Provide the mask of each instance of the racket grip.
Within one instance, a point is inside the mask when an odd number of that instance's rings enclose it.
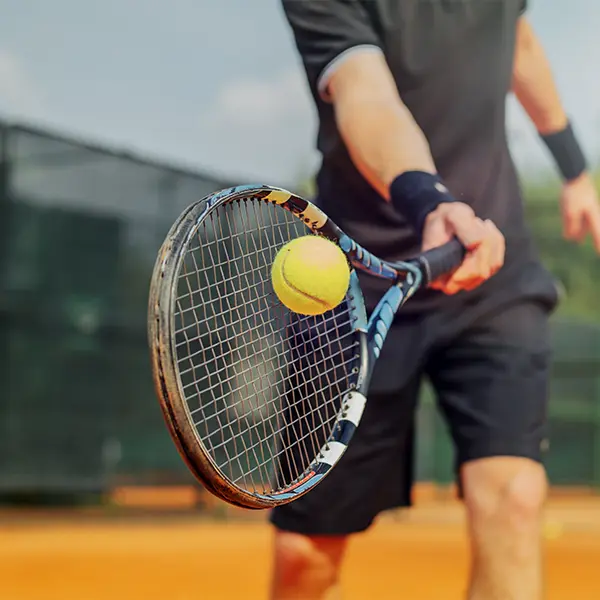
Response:
[[[460,266],[466,254],[466,250],[459,240],[456,238],[439,247],[431,249],[425,252],[420,256],[419,260],[424,277],[426,285],[444,275],[448,274]]]

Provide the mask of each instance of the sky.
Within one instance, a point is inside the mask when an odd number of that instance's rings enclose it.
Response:
[[[314,148],[316,121],[302,71],[279,0],[57,0],[0,0],[0,117],[47,127],[78,137],[189,167],[252,182],[286,186],[310,175],[319,160]],[[596,162],[600,156],[600,36],[600,3],[596,0],[531,0],[530,18],[547,51],[565,104],[587,152]],[[550,169],[551,162],[527,119],[514,101],[509,101],[509,129],[518,166],[533,173]]]

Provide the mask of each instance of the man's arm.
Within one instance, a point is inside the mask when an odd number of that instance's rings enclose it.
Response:
[[[588,171],[585,158],[573,131],[561,102],[548,59],[539,40],[526,18],[521,17],[518,24],[513,75],[513,91],[550,151],[564,179],[561,201],[564,235],[566,239],[581,241],[590,233],[596,249],[600,254],[600,206],[593,180]]]
[[[422,226],[423,249],[437,247],[455,236],[471,251],[461,266],[452,277],[438,282],[433,286],[450,294],[475,288],[500,269],[504,261],[505,245],[503,237],[493,223],[479,219],[468,205],[454,201],[437,177],[437,172],[426,138],[401,98],[383,55],[376,53],[357,53],[340,64],[327,82],[327,95],[334,104],[337,125],[354,164],[375,189],[402,213],[418,214],[420,202],[426,211]],[[416,202],[418,208],[408,206]]]
[[[561,102],[548,59],[540,42],[526,18],[522,16],[517,25],[517,32],[512,86],[514,93],[538,131],[542,135],[550,134],[564,129],[567,125],[568,119]]]
[[[328,82],[328,93],[334,104],[337,124],[353,161],[362,174],[383,197],[389,200],[389,188],[396,177],[403,172],[417,170],[435,174],[436,170],[427,140],[401,99],[383,54],[375,53],[357,54],[340,65]]]

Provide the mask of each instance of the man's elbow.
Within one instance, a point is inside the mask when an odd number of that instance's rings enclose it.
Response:
[[[398,104],[400,100],[396,85],[383,56],[377,53],[359,53],[343,63],[330,78],[327,85],[327,94],[335,107],[358,107],[367,109],[378,106],[392,104]]]

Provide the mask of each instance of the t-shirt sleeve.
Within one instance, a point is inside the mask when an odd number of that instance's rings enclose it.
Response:
[[[342,62],[355,52],[382,52],[382,43],[365,8],[359,0],[282,0],[285,15],[293,31],[297,47],[302,59],[310,85],[325,100],[329,100],[327,89],[330,78]]]

